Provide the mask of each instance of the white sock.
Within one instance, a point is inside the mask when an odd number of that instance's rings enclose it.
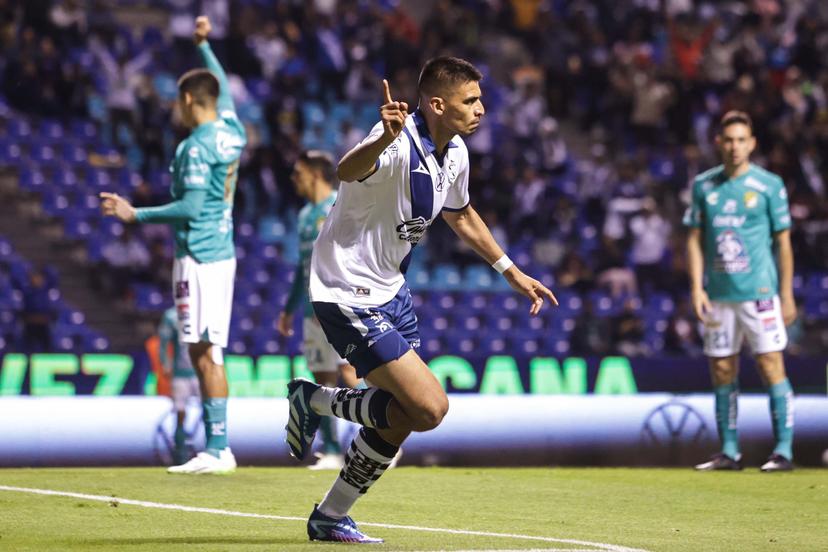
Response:
[[[334,394],[340,389],[321,386],[311,395],[310,402],[310,406],[313,411],[322,416],[334,416],[331,405]]]
[[[360,491],[338,477],[333,485],[319,505],[318,510],[328,517],[340,519],[346,516],[356,501],[361,495]]]

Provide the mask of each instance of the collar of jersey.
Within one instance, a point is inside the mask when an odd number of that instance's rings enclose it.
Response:
[[[196,127],[191,131],[191,134],[195,135],[195,134],[204,132],[206,130],[212,125],[213,125],[219,120],[217,119],[215,120],[202,123]]]
[[[445,151],[442,156],[437,151],[436,146],[430,134],[424,117],[419,109],[416,109],[412,115],[413,119],[421,141],[425,155],[434,155],[440,160],[444,157]],[[446,152],[450,148],[459,147],[452,140],[448,143]]]

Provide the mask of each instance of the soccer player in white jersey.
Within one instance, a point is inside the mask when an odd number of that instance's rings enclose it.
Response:
[[[705,324],[704,351],[707,356],[714,389],[717,426],[722,447],[711,459],[696,466],[701,471],[742,469],[737,430],[738,364],[742,341],[747,340],[755,357],[757,369],[768,390],[775,445],[773,452],[760,469],[765,472],[792,470],[794,424],[792,387],[786,375],[782,352],[787,344],[786,326],[794,321],[796,314],[792,285],[794,261],[790,238],[791,221],[785,186],[780,177],[749,162],[756,143],[750,117],[744,112],[732,111],[724,114],[716,141],[724,163],[697,176],[693,184],[692,199],[683,222],[689,227],[687,244],[692,303],[697,317]]]
[[[286,438],[293,455],[301,460],[309,451],[321,416],[337,416],[363,426],[347,451],[343,470],[321,503],[314,508],[306,526],[310,540],[369,543],[382,541],[362,534],[347,513],[355,502],[384,473],[405,438],[413,431],[428,431],[437,427],[448,411],[448,399],[442,387],[416,352],[420,344],[416,318],[404,276],[412,251],[433,219],[440,213],[456,234],[507,279],[512,288],[531,299],[530,313],[536,316],[546,299],[558,304],[551,291],[521,271],[508,259],[468,200],[469,156],[462,138],[477,130],[484,112],[480,87],[481,73],[466,60],[442,56],[426,62],[418,82],[419,108],[409,116],[407,103],[392,100],[387,81],[383,81],[384,103],[380,109],[381,120],[364,140],[342,158],[337,171],[342,184],[335,204],[314,246],[310,278],[310,298],[328,340],[372,387],[359,390],[323,387],[298,378],[288,385],[290,410]]]
[[[168,473],[201,474],[230,473],[236,469],[236,461],[228,445],[226,421],[228,387],[223,362],[222,348],[227,346],[236,265],[233,231],[232,210],[240,156],[246,141],[245,129],[236,114],[226,74],[206,41],[211,28],[208,17],[202,16],[196,19],[195,41],[206,68],[190,70],[180,78],[178,103],[184,123],[191,129],[190,135],[178,145],[171,169],[173,177],[171,191],[174,201],[162,206],[136,209],[125,199],[116,194],[102,193],[104,214],[115,216],[124,222],[171,223],[175,231],[176,255],[173,271],[173,292],[178,318],[181,341],[187,343],[191,359],[200,380],[207,448],[183,465],[169,467]]]

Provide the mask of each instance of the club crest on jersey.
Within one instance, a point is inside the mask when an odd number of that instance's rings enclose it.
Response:
[[[741,273],[749,271],[750,265],[750,261],[748,257],[743,243],[740,237],[733,230],[729,230],[723,232],[716,237],[717,247],[717,257],[714,261],[714,269],[718,272],[722,272],[730,274],[735,273]]]
[[[444,188],[445,185],[446,175],[443,171],[439,171],[437,181],[435,185],[435,190],[438,192],[442,192]]]
[[[751,191],[747,191],[744,195],[744,204],[746,208],[750,209],[755,208],[758,204],[758,193]]]
[[[404,221],[396,227],[398,234],[398,238],[406,241],[412,244],[416,244],[419,242],[427,227],[428,223],[424,217],[420,216],[416,218]]]
[[[713,206],[717,204],[719,199],[719,193],[717,192],[712,192],[706,196],[706,200],[709,205]]]

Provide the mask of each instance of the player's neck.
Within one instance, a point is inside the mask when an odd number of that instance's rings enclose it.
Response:
[[[421,110],[423,114],[429,134],[435,146],[438,155],[443,155],[449,143],[456,134],[448,130],[443,128],[437,123],[436,119],[430,117]]]
[[[217,111],[214,109],[194,109],[192,114],[195,125],[194,129],[203,124],[213,122],[218,119]]]
[[[745,174],[749,171],[750,167],[750,161],[745,162],[735,166],[729,166],[725,163],[725,174],[731,179],[739,177]]]
[[[328,186],[323,184],[315,185],[311,194],[310,201],[315,205],[320,203],[329,197],[331,194],[332,189]]]

